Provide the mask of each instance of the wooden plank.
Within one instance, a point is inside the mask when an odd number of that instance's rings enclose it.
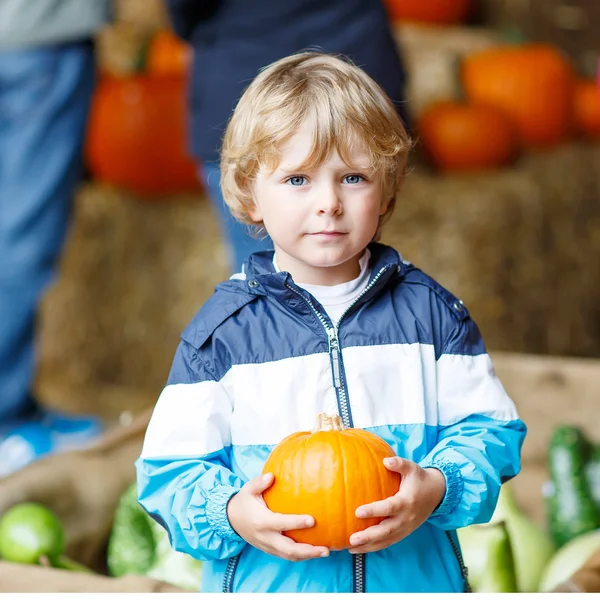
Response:
[[[517,405],[521,417],[528,426],[528,433],[523,449],[523,458],[526,462],[545,464],[548,441],[555,427],[564,424],[571,424],[581,427],[591,439],[600,442],[600,360],[494,352],[490,352],[497,374],[507,390]]]
[[[116,578],[104,576],[92,573],[72,572],[33,565],[14,564],[0,560],[0,593],[56,593],[60,592],[107,593],[187,593],[187,591],[179,587],[147,577],[131,574]]]

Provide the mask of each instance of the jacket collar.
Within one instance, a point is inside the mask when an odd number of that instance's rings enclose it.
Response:
[[[248,258],[244,264],[243,271],[247,279],[264,275],[280,275],[284,272],[276,273],[273,263],[274,250],[255,252]],[[380,243],[373,242],[368,246],[371,253],[371,264],[372,276],[377,273],[383,268],[387,266],[398,268],[402,264],[402,260],[399,254],[395,249]]]
[[[276,272],[273,263],[274,250],[253,253],[244,264],[242,274],[233,276],[233,278],[245,280],[246,285],[251,293],[262,295],[271,295],[283,300],[288,295],[289,287],[295,285],[291,276],[288,272]],[[368,246],[371,253],[370,265],[371,271],[369,285],[376,276],[378,280],[373,287],[374,292],[382,288],[389,280],[393,274],[402,270],[403,266],[402,258],[396,250],[383,244],[373,242]]]

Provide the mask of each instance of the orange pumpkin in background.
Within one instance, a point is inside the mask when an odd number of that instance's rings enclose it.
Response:
[[[158,75],[186,75],[190,67],[192,58],[192,48],[172,32],[172,31],[164,29],[157,32],[152,38],[149,45],[146,60],[146,70],[151,73]]]
[[[472,8],[473,0],[386,0],[386,5],[388,14],[391,21],[447,25],[460,23],[466,20]]]
[[[274,473],[274,483],[262,495],[269,509],[275,512],[287,514],[308,514],[315,518],[315,527],[284,532],[297,542],[326,546],[334,551],[350,547],[349,538],[354,533],[381,522],[383,518],[358,519],[354,512],[359,506],[392,496],[398,492],[400,484],[400,475],[385,468],[383,458],[395,456],[391,447],[381,438],[372,433],[360,429],[345,428],[340,417],[319,413],[314,431],[297,432],[287,437],[276,446],[265,463],[263,473]]]
[[[592,139],[600,139],[600,83],[592,79],[588,80],[585,79],[576,81],[574,92],[574,102],[573,106],[574,124],[576,131],[584,137]]]
[[[554,147],[566,139],[572,131],[572,112],[574,72],[570,62],[562,53],[551,45],[540,43],[531,43],[518,46],[505,46],[493,48],[469,55],[463,59],[461,76],[464,93],[469,103],[488,105],[504,111],[515,123],[521,141],[526,147],[541,148]]]
[[[186,151],[186,78],[182,76],[157,76],[150,74],[140,74],[132,76],[120,77],[104,75],[100,80],[93,98],[86,143],[86,157],[91,173],[100,181],[125,188],[143,197],[159,199],[167,194],[198,190],[197,167]]]
[[[419,140],[429,160],[440,170],[446,172],[474,171],[494,168],[509,164],[516,156],[518,144],[513,124],[503,112],[488,106],[470,105],[458,102],[449,101],[435,104],[424,111],[417,123]]]

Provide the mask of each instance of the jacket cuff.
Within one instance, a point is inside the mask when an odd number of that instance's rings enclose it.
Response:
[[[444,475],[446,482],[446,492],[443,499],[436,509],[432,512],[431,517],[450,514],[458,505],[463,494],[464,484],[462,474],[458,466],[452,462],[441,460],[425,461],[419,465],[423,468],[434,468],[440,471]]]
[[[207,498],[206,507],[206,519],[211,528],[223,539],[235,542],[244,542],[243,538],[240,537],[230,525],[227,515],[227,505],[231,497],[241,490],[237,488],[226,485],[219,485],[212,489]]]

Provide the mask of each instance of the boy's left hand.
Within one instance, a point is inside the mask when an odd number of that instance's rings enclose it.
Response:
[[[355,510],[358,518],[387,517],[379,524],[353,534],[350,538],[351,548],[350,553],[354,554],[372,552],[386,548],[404,538],[424,523],[442,500],[446,491],[445,477],[439,470],[432,468],[423,469],[414,462],[397,457],[383,459],[387,469],[401,474],[401,483],[399,491],[393,496],[383,500],[360,506]]]

